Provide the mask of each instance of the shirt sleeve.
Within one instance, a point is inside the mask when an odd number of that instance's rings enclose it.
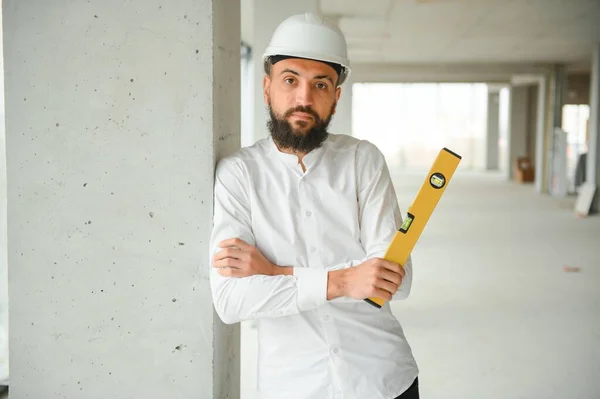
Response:
[[[326,302],[327,290],[327,269],[301,270],[295,267],[293,276],[276,276],[256,275],[244,278],[226,277],[220,275],[212,265],[212,258],[220,249],[217,244],[224,239],[239,238],[251,245],[256,245],[251,223],[250,202],[248,191],[249,178],[241,161],[234,159],[226,158],[217,164],[215,173],[213,223],[210,242],[210,256],[209,263],[211,288],[215,310],[224,323],[231,324],[250,319],[285,316],[316,308]]]
[[[376,146],[365,140],[360,142],[357,151],[356,162],[359,210],[360,234],[361,241],[366,254],[364,259],[351,261],[332,266],[327,270],[336,270],[354,267],[367,260],[377,257],[383,258],[390,243],[401,226],[403,222],[396,195],[387,164],[384,156]],[[403,266],[406,273],[398,290],[393,296],[392,300],[406,299],[410,294],[413,273],[411,256]],[[339,298],[335,301],[355,301],[348,298]]]

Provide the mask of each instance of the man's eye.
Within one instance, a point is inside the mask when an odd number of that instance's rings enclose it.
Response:
[[[283,81],[288,84],[292,84],[294,81],[294,79],[292,78],[287,78]]]
[[[319,89],[324,90],[328,88],[327,84],[320,82],[321,83],[317,83],[316,86]]]

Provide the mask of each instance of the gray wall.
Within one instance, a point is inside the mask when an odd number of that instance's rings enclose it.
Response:
[[[223,327],[214,315],[208,279],[208,243],[212,213],[212,186],[215,158],[239,146],[239,1],[184,0],[177,2],[134,0],[127,2],[86,1],[3,0],[5,52],[8,191],[8,261],[10,268],[11,398],[219,398],[239,396],[239,328]]]
[[[574,73],[568,74],[567,79],[567,94],[565,97],[565,104],[573,104],[577,105],[581,104],[588,105],[590,104],[590,73],[579,72],[581,73]]]
[[[487,104],[486,135],[485,139],[486,143],[486,159],[485,163],[486,170],[497,170],[499,167],[499,147],[498,143],[500,130],[500,122],[499,118],[500,106],[500,95],[499,90],[488,89],[487,98]]]
[[[529,114],[529,90],[528,86],[512,86],[509,91],[509,110],[508,137],[508,169],[509,179],[513,179],[514,173],[515,162],[518,157],[527,156],[527,131],[529,124],[528,120]]]
[[[0,386],[8,384],[8,368],[9,364],[8,339],[8,276],[6,246],[6,163],[4,111],[4,79],[0,77]],[[0,76],[3,77],[3,57],[0,57]],[[0,54],[2,54],[3,45],[2,44],[2,28],[0,30]],[[2,15],[0,6],[0,29],[2,23]]]
[[[528,102],[529,100],[527,115],[527,133],[526,151],[532,162],[535,166],[536,158],[536,136],[537,126],[538,90],[538,85],[533,85],[528,87]]]

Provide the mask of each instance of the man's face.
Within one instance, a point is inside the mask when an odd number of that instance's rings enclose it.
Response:
[[[268,125],[274,139],[280,147],[306,153],[320,146],[327,135],[327,128],[335,109],[341,90],[336,84],[338,76],[335,70],[328,65],[317,61],[290,58],[279,61],[272,67],[270,76],[266,76],[263,83],[265,102],[268,104],[271,118]]]

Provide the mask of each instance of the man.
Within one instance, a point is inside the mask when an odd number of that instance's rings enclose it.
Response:
[[[262,399],[371,399],[418,398],[418,369],[400,325],[391,312],[387,302],[379,309],[366,302],[364,298],[377,297],[387,301],[405,299],[409,294],[412,278],[412,264],[398,265],[381,259],[402,222],[395,193],[383,155],[373,144],[346,135],[328,134],[327,129],[341,94],[341,85],[350,72],[345,40],[340,30],[312,14],[289,17],[279,25],[265,54],[264,98],[270,112],[270,137],[221,160],[217,166],[215,182],[214,223],[211,240],[211,283],[215,309],[225,324],[253,319],[258,321],[258,386]]]

